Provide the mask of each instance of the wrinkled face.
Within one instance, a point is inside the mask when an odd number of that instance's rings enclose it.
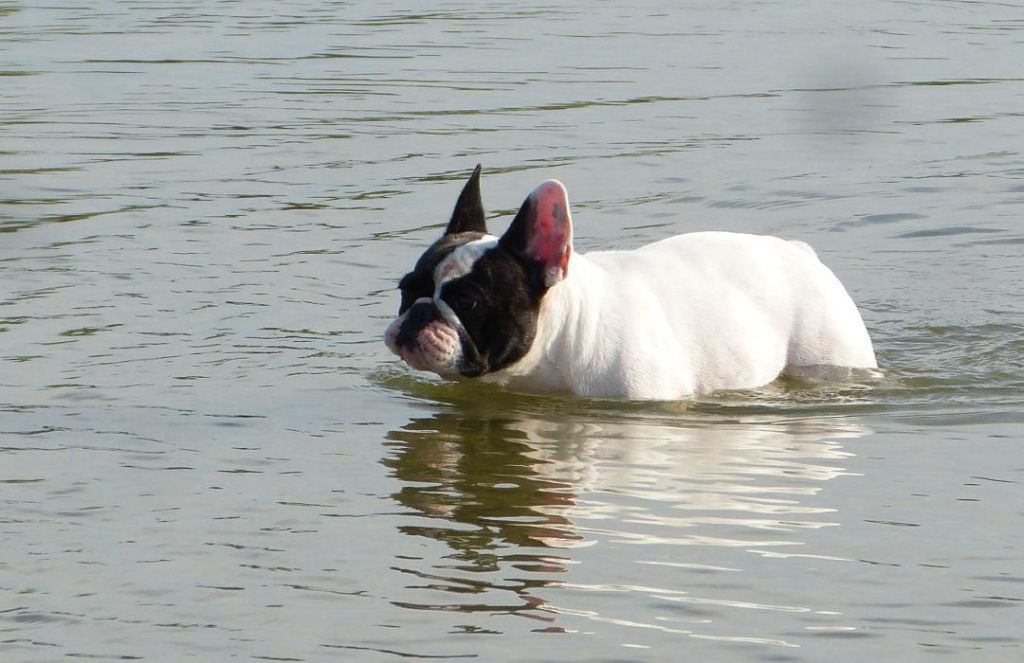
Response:
[[[478,232],[461,232],[444,236],[428,249],[411,272],[400,280],[401,301],[399,315],[385,331],[385,341],[388,347],[415,369],[432,371],[446,377],[475,377],[507,367],[525,355],[534,339],[540,302],[544,290],[524,263],[499,246],[498,238]]]

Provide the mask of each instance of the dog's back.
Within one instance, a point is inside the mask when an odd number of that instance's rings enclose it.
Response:
[[[599,299],[612,327],[596,337],[602,343],[617,344],[623,357],[622,367],[637,375],[622,374],[617,379],[630,383],[635,381],[661,393],[706,393],[719,389],[751,388],[771,381],[784,373],[814,366],[877,367],[871,342],[859,313],[844,287],[807,244],[772,237],[720,232],[701,232],[676,236],[630,251],[595,252],[584,255],[590,280],[598,280]]]

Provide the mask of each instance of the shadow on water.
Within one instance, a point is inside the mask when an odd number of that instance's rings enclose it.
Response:
[[[739,605],[792,612],[809,611],[806,606],[762,606],[734,594],[735,586],[704,582],[699,592],[690,583],[694,578],[739,571],[763,557],[786,557],[789,550],[806,550],[808,532],[835,525],[835,507],[822,498],[823,483],[846,473],[844,442],[872,432],[831,405],[813,414],[806,404],[781,413],[752,398],[689,403],[651,404],[577,401],[511,394],[485,385],[431,383],[393,375],[380,380],[423,405],[425,412],[387,435],[390,451],[382,461],[402,484],[392,496],[411,516],[398,528],[405,534],[443,544],[435,555],[396,559],[395,571],[409,575],[408,596],[394,602],[402,608],[462,613],[515,614],[568,628],[563,621],[581,618],[616,624],[626,617],[591,597],[593,592],[629,592],[654,597],[665,611],[653,610],[646,627],[665,629],[657,620],[734,609]],[[694,635],[701,630],[692,624],[672,631]]]

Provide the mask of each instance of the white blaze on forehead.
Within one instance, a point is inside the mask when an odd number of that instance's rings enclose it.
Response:
[[[433,299],[434,304],[447,323],[457,328],[461,328],[461,323],[457,316],[448,304],[442,300],[440,295],[443,285],[470,272],[475,262],[489,250],[495,247],[498,242],[498,237],[487,235],[482,238],[467,243],[455,249],[435,267],[434,277],[435,289]]]
[[[486,252],[497,245],[498,237],[488,235],[480,239],[469,242],[455,249],[435,267],[434,280],[436,285],[435,292],[435,299],[437,298],[443,285],[470,272],[474,263]]]

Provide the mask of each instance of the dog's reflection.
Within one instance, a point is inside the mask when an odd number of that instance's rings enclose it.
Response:
[[[408,525],[403,529],[408,533],[433,537],[444,541],[462,555],[464,561],[487,568],[496,564],[491,552],[501,544],[523,547],[572,545],[583,540],[567,517],[576,499],[573,484],[547,471],[550,462],[541,451],[542,446],[528,434],[521,420],[505,418],[466,418],[453,413],[443,413],[430,418],[413,420],[402,429],[392,432],[388,437],[397,443],[394,454],[385,461],[405,484],[394,496],[400,503],[432,518],[429,525]]]
[[[496,571],[502,566],[557,573],[573,561],[572,548],[607,540],[687,545],[767,547],[800,543],[798,531],[828,525],[829,508],[813,497],[821,490],[822,482],[844,473],[842,440],[867,434],[868,429],[844,419],[704,420],[630,414],[537,412],[482,413],[464,410],[444,412],[413,420],[388,435],[393,451],[384,461],[403,484],[393,498],[424,517],[403,525],[403,532],[444,542],[452,551],[445,562],[468,571]]]

